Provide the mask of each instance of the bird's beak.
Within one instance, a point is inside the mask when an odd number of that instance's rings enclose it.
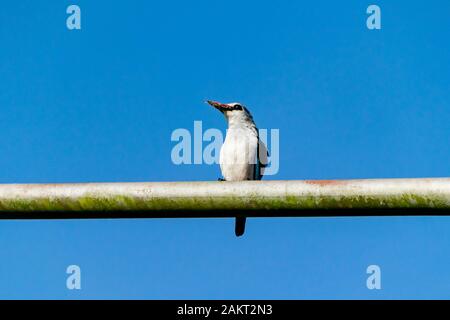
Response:
[[[226,104],[225,104],[215,101],[208,100],[205,102],[219,110],[220,111],[224,111],[224,110],[229,108],[230,107]]]

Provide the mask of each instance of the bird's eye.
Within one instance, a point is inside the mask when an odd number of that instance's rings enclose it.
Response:
[[[235,104],[235,108],[238,110],[243,110],[243,107],[241,105],[237,104],[236,106]]]

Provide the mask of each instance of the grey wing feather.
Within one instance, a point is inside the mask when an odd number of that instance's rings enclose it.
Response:
[[[255,180],[261,180],[263,175],[264,175],[264,168],[267,167],[268,163],[268,159],[269,153],[265,144],[259,138],[259,134],[258,136],[258,146],[257,150],[258,154],[257,153],[258,160],[255,166],[255,171],[254,169],[255,175]]]

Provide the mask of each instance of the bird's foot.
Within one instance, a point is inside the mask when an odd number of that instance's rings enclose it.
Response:
[[[218,181],[226,181],[226,180],[222,178],[218,178]]]

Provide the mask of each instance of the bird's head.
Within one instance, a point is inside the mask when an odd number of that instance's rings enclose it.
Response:
[[[248,109],[240,103],[235,102],[231,103],[222,103],[215,101],[207,100],[206,102],[221,112],[225,117],[229,123],[242,123],[249,122],[253,123],[253,118]]]

